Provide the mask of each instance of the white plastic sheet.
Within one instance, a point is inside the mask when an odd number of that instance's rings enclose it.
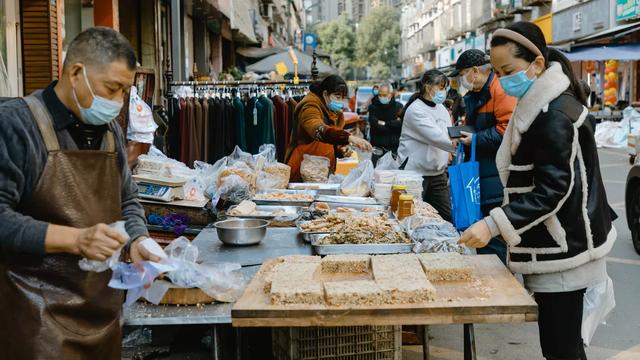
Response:
[[[607,279],[601,283],[593,287],[587,288],[584,296],[583,305],[582,336],[584,344],[589,346],[596,330],[599,325],[605,323],[610,313],[616,306],[615,297],[612,280],[607,275]]]

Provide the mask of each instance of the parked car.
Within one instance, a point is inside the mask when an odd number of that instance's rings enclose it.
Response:
[[[413,94],[412,92],[402,92],[397,95],[397,99],[395,99],[403,105],[403,106],[406,105],[409,100]]]
[[[625,192],[625,203],[627,222],[629,228],[631,232],[633,245],[637,253],[640,254],[640,164],[637,162],[631,169],[628,174]]]

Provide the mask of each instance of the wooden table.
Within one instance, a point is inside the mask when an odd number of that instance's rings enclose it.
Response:
[[[292,306],[272,305],[268,295],[264,293],[264,271],[273,265],[273,261],[266,262],[248,286],[244,294],[232,308],[232,324],[236,327],[270,327],[353,326],[465,324],[465,359],[475,358],[474,336],[472,323],[507,323],[537,321],[537,306],[534,300],[495,255],[481,255],[468,257],[476,267],[476,280],[472,282],[436,282],[437,295],[435,301],[417,304],[365,306],[296,305]],[[428,358],[428,342],[425,341],[425,358]],[[424,336],[428,337],[426,330]]]

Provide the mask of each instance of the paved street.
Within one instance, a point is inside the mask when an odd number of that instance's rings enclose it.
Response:
[[[640,359],[640,303],[638,299],[640,292],[640,257],[634,251],[624,212],[624,196],[626,176],[630,167],[625,150],[615,150],[603,149],[599,151],[602,172],[606,187],[609,202],[620,217],[615,223],[618,234],[618,240],[608,258],[608,272],[614,283],[617,305],[606,324],[600,326],[596,332],[591,346],[586,350],[590,360],[625,360]],[[532,323],[509,325],[476,325],[476,340],[479,359],[512,360],[542,359],[538,343],[537,324]],[[436,326],[431,328],[433,360],[462,359],[462,326]],[[421,347],[404,347],[404,360],[421,359]]]

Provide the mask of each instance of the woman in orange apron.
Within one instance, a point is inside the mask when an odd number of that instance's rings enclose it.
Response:
[[[351,144],[365,151],[371,151],[372,147],[366,140],[354,136],[344,130],[344,119],[342,111],[348,91],[348,87],[343,79],[336,75],[330,75],[318,84],[312,84],[310,92],[297,106],[294,112],[294,121],[290,144],[287,150],[285,160],[291,168],[291,182],[301,182],[300,169],[304,154],[327,157],[330,161],[331,172],[335,172],[337,155],[348,156],[350,152],[347,145]]]

